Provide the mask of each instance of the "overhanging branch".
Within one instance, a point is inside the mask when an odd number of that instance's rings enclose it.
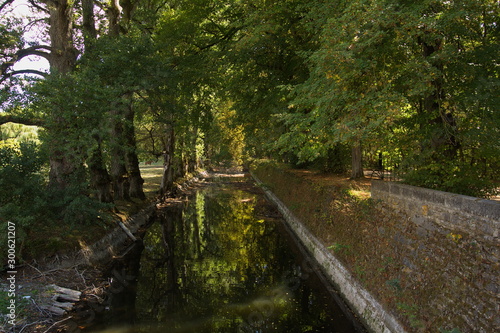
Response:
[[[40,50],[45,50],[50,51],[53,49],[49,46],[43,45],[37,45],[24,49],[20,50],[16,53],[15,57],[15,61],[18,61],[23,58],[31,55],[40,56],[48,60],[50,60],[51,53],[43,51]]]
[[[51,47],[44,45],[37,45],[28,48],[19,50],[14,54],[10,60],[0,64],[0,76],[1,74],[0,82],[2,82],[9,77],[20,74],[32,74],[39,75],[43,77],[47,76],[47,73],[38,70],[28,69],[14,71],[10,71],[14,64],[18,61],[26,57],[31,55],[38,56],[42,57],[50,61],[51,54],[42,50],[51,51]]]
[[[19,70],[8,73],[9,76],[24,74],[31,74],[38,75],[44,77],[46,77],[50,74],[48,73],[37,70],[31,69],[25,69],[23,70]]]
[[[46,124],[45,123],[42,119],[36,118],[26,117],[18,115],[15,115],[0,113],[0,125],[10,122],[20,124],[31,126],[38,126],[42,127]]]
[[[38,4],[33,0],[30,0],[28,1],[31,5],[32,6],[40,11],[48,14],[50,13],[48,9],[43,7]]]
[[[2,73],[2,75],[0,77],[0,83],[2,83],[9,78],[16,75],[27,74],[31,74],[41,76],[41,77],[45,77],[49,75],[49,73],[43,72],[38,70],[30,69],[23,69],[25,70],[20,70],[9,72]]]

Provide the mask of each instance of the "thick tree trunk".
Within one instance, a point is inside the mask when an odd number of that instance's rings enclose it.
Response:
[[[73,71],[76,62],[77,52],[73,46],[72,31],[73,18],[71,5],[69,0],[53,1],[49,0],[46,2],[49,13],[49,34],[51,42],[51,53],[49,58],[51,74],[63,74]],[[47,131],[53,133],[51,136],[53,138],[49,145],[49,162],[50,166],[49,179],[49,186],[63,189],[69,186],[70,182],[78,182],[80,177],[77,173],[81,171],[82,165],[76,159],[71,157],[72,149],[67,149],[68,143],[64,137],[64,132],[67,127],[66,120],[61,117],[57,117],[52,123],[57,125],[47,126]]]
[[[351,179],[356,179],[363,178],[364,176],[362,158],[362,149],[361,142],[357,141],[353,144],[352,149],[352,166]]]
[[[166,127],[166,134],[165,141],[164,158],[162,178],[160,189],[160,194],[165,195],[169,192],[173,190],[174,178],[173,166],[175,143],[175,133],[173,124],[168,124]]]
[[[73,46],[72,29],[73,24],[72,1],[68,0],[59,0],[57,1],[47,1],[48,8],[50,13],[49,20],[50,27],[49,32],[51,43],[50,67],[52,74],[64,74],[73,70],[75,65],[78,52]]]
[[[113,36],[118,36],[120,33],[120,27],[119,23],[121,14],[122,12],[122,8],[119,3],[119,0],[111,0],[107,11],[108,15],[109,23],[109,34]]]
[[[70,184],[78,182],[79,178],[77,174],[77,163],[70,157],[68,153],[64,153],[60,150],[53,147],[59,147],[67,144],[60,141],[62,140],[57,140],[58,144],[51,143],[49,162],[50,169],[49,174],[49,186],[52,188],[63,189],[67,188]]]
[[[91,155],[88,161],[88,165],[90,174],[91,186],[96,192],[97,197],[100,202],[108,203],[113,202],[113,197],[111,191],[111,178],[104,164],[102,154],[101,143],[101,139],[97,138],[97,147],[91,152]]]
[[[113,189],[113,195],[115,200],[130,200],[129,191],[129,182],[127,173],[125,165],[125,156],[122,149],[117,149],[114,151],[112,151],[111,174]]]
[[[111,150],[110,148],[111,156],[111,166],[110,170],[113,187],[114,200],[129,200],[129,184],[128,175],[126,167],[126,153],[125,148],[126,144],[124,141],[124,126],[123,121],[121,118],[121,112],[120,108],[123,108],[123,105],[119,105],[111,115]]]
[[[129,173],[129,196],[132,198],[137,198],[142,200],[146,199],[143,189],[144,180],[141,176],[139,165],[139,161],[136,152],[132,151],[133,152],[128,152],[126,156],[127,160],[127,166]]]
[[[137,154],[134,121],[134,111],[132,105],[129,105],[126,111],[124,129],[124,139],[127,148],[126,153],[126,165],[129,177],[129,196],[132,198],[137,198],[142,200],[146,199],[143,189],[144,180],[141,176],[139,165],[139,160]]]

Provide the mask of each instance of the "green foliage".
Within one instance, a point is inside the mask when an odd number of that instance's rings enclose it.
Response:
[[[498,167],[491,167],[487,164],[482,167],[479,165],[471,165],[468,163],[458,163],[454,161],[438,163],[431,163],[427,165],[423,165],[413,169],[404,174],[404,181],[410,185],[423,186],[429,188],[478,197],[482,197],[486,198],[497,195],[499,192],[498,184],[491,180],[499,177],[495,173]]]
[[[50,209],[48,209],[46,194],[44,190],[44,177],[42,168],[45,160],[41,155],[38,146],[32,143],[23,143],[19,144],[11,141],[6,143],[0,143],[0,228],[7,231],[7,222],[10,221],[16,224],[16,239],[19,245],[27,240],[30,233],[37,225],[51,221],[53,217]],[[0,249],[6,254],[7,237],[0,237]],[[17,251],[21,251],[21,246],[19,246]],[[17,253],[18,257],[21,257],[21,253]]]
[[[498,124],[498,94],[493,93],[500,83],[498,69],[494,65],[494,45],[498,45],[498,10],[494,1],[459,1],[440,3],[433,1],[408,2],[397,0],[360,0],[334,4],[336,11],[318,11],[321,2],[311,5],[309,15],[321,23],[320,28],[313,30],[319,35],[313,39],[320,47],[312,47],[305,54],[309,68],[309,77],[304,81],[292,86],[294,99],[289,102],[288,110],[276,116],[283,123],[282,133],[274,146],[280,153],[295,154],[299,162],[314,161],[327,156],[329,149],[340,143],[348,145],[360,141],[367,146],[376,147],[392,160],[401,159],[408,179],[413,184],[474,195],[487,196],[492,194],[498,175],[491,170],[498,170],[498,158],[500,154]],[[413,172],[423,172],[417,177]]]
[[[20,124],[11,123],[7,123],[0,126],[0,141],[5,141],[11,139],[21,142],[38,142],[38,128],[34,126],[27,126]]]
[[[7,167],[2,169],[2,213],[28,227],[41,220],[80,223],[95,220],[102,208],[89,198],[87,166],[99,142],[105,166],[110,164],[112,149],[122,144],[110,136],[112,123],[137,129],[138,146],[143,158],[149,160],[161,155],[166,145],[165,130],[173,127],[175,134],[175,166],[180,170],[190,161],[200,161],[203,154],[216,159],[228,159],[238,164],[248,157],[270,156],[297,166],[313,167],[324,171],[342,173],[348,170],[352,144],[361,142],[372,168],[378,152],[410,184],[482,197],[497,194],[500,165],[500,112],[498,49],[498,3],[493,0],[422,1],[388,0],[323,1],[289,0],[253,1],[180,0],[163,2],[155,0],[136,4],[119,23],[123,33],[117,36],[103,34],[84,49],[73,72],[63,75],[51,75],[44,81],[11,80],[10,85],[2,83],[0,102],[9,113],[44,120],[45,127],[40,136],[45,154],[59,155],[71,167],[68,187],[58,192],[45,191],[44,157],[31,145],[2,146],[2,161]],[[0,29],[1,62],[6,63],[24,43],[19,23],[2,18]],[[2,139],[29,136],[14,125],[2,126]],[[370,202],[346,196],[357,203],[362,215],[370,206]],[[103,17],[97,17],[100,29],[110,25]],[[126,119],[125,111],[135,111],[135,119]],[[21,90],[17,84],[32,85]],[[136,150],[131,143],[125,150]],[[17,193],[8,199],[6,193]]]
[[[38,145],[30,143],[24,143],[18,144],[10,141],[10,143],[0,143],[0,215],[2,218],[2,223],[9,221],[15,221],[19,226],[18,233],[22,240],[26,235],[28,230],[38,222],[46,220],[48,211],[45,208],[44,192],[43,188],[44,184],[44,177],[42,171],[44,159],[40,154]]]
[[[209,144],[210,148],[206,155],[213,162],[224,162],[230,165],[242,165],[245,158],[244,154],[245,144],[244,139],[245,139],[243,126],[236,123],[235,119],[236,114],[229,104],[220,104],[214,111],[214,123],[212,128],[208,133],[206,142]]]
[[[276,122],[276,117],[281,114],[286,113],[289,106],[291,89],[293,85],[302,82],[307,78],[308,70],[304,63],[302,53],[311,48],[313,35],[306,29],[304,16],[309,2],[298,0],[291,1],[270,1],[254,3],[242,2],[238,8],[241,12],[240,19],[237,23],[241,27],[236,40],[231,44],[225,57],[228,63],[226,91],[237,113],[237,121],[244,125],[247,145],[258,155],[269,153],[284,154],[288,151],[280,151],[280,147],[276,147],[274,143],[279,140],[281,135],[286,135],[286,126]]]
[[[64,189],[48,189],[46,183],[46,173],[45,168],[46,156],[38,144],[30,143],[17,143],[12,141],[0,143],[0,227],[5,231],[8,220],[16,224],[16,239],[19,244],[23,244],[30,239],[30,234],[43,228],[63,222],[71,226],[91,225],[100,220],[104,220],[110,217],[102,210],[110,207],[99,203],[85,195],[82,186]],[[3,236],[0,240],[0,248],[4,249],[7,240]],[[22,249],[20,245],[18,257],[22,258]]]

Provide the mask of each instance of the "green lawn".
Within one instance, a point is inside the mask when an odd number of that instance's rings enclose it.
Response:
[[[163,165],[160,162],[155,164],[149,165],[141,164],[140,167],[141,171],[141,175],[144,180],[143,188],[145,194],[148,199],[154,198],[158,193],[160,187],[162,176]]]

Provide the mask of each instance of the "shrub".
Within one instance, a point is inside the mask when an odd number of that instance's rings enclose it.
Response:
[[[44,178],[42,173],[43,159],[39,151],[38,146],[32,143],[17,143],[8,141],[0,144],[0,227],[5,230],[7,222],[11,221],[16,223],[16,235],[18,242],[24,242],[29,230],[37,223],[46,221],[51,212],[46,210],[46,203],[44,199]],[[0,241],[0,247],[4,248],[6,239],[2,238]]]
[[[51,235],[55,233],[63,237],[65,232],[82,226],[86,226],[108,219],[110,214],[103,214],[103,209],[111,207],[90,198],[85,192],[88,192],[86,184],[77,184],[64,189],[48,189],[46,182],[45,163],[47,159],[35,143],[18,143],[14,141],[5,141],[0,144],[0,230],[7,230],[7,223],[11,220],[16,226],[17,257],[22,259],[23,254],[26,249],[39,251],[38,247],[49,244],[43,240],[44,232]],[[3,236],[0,240],[0,251],[6,253],[7,238]],[[36,234],[43,239],[35,242],[33,238]],[[30,248],[34,246],[38,249]]]

